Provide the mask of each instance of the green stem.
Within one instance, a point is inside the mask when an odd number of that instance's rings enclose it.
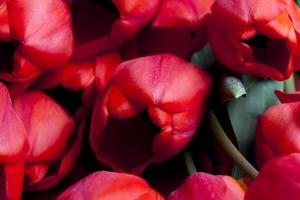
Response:
[[[222,147],[223,149],[231,159],[235,162],[237,166],[245,172],[250,178],[254,179],[258,174],[258,172],[248,161],[239,151],[233,144],[224,131],[219,122],[213,111],[209,111],[208,115],[209,125],[210,129],[211,129],[214,136],[217,141]]]
[[[191,155],[190,152],[186,151],[185,151],[184,155],[184,159],[187,170],[190,175],[192,175],[192,174],[197,172],[197,169],[195,165]]]
[[[295,84],[294,75],[292,74],[289,79],[285,80],[284,83],[284,91],[287,92],[292,92],[296,91],[295,86]]]

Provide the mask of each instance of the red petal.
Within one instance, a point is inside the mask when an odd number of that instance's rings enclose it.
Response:
[[[2,108],[0,111],[0,128],[1,126],[0,133],[0,163],[11,164],[16,162],[25,156],[27,152],[28,146],[26,137],[27,133],[22,122],[13,109],[11,100],[8,92],[6,87],[0,82],[0,104]]]
[[[61,158],[66,149],[66,145],[70,137],[74,127],[74,122],[72,118],[58,104],[49,97],[44,94],[40,92],[27,92],[19,96],[15,97],[13,101],[15,110],[18,115],[22,120],[28,132],[28,137],[30,145],[30,150],[27,155],[27,163],[42,162],[51,162]]]
[[[0,198],[4,200],[16,200],[21,199],[23,187],[24,171],[25,166],[24,168],[25,163],[24,160],[19,161],[17,164],[0,167],[0,174],[1,178],[0,185]]]
[[[220,199],[225,200],[243,200],[245,192],[243,190],[236,181],[232,178],[228,176],[222,176],[220,175],[216,176],[204,173],[199,172],[192,175],[186,179],[182,186],[168,196],[168,200],[189,200],[193,199],[218,200]]]
[[[299,169],[300,163],[300,153],[289,154],[289,155],[274,159],[269,162],[261,169],[259,174],[251,183],[245,196],[245,200],[252,200],[265,199],[280,200],[284,199],[295,200],[299,199],[299,195],[300,187],[299,183],[300,177],[300,173]]]
[[[11,0],[8,7],[10,27],[13,35],[17,40],[21,41],[20,49],[23,54],[35,64],[40,65],[40,67],[51,68],[65,64],[71,55],[73,48],[73,36],[71,26],[71,17],[68,6],[61,0],[25,0],[27,1],[19,0]]]
[[[155,27],[156,26],[172,27],[185,26],[196,26],[202,23],[207,15],[210,13],[210,8],[214,2],[214,0],[210,0],[203,2],[197,1],[199,0],[180,0],[182,1],[174,0],[163,0],[160,7],[159,13],[157,17],[154,22]]]
[[[95,78],[95,83],[99,90],[99,91],[103,91],[106,87],[111,78],[113,73],[116,68],[121,62],[121,55],[118,53],[120,52],[114,51],[116,52],[107,53],[96,57]]]
[[[76,62],[67,64],[58,69],[46,72],[39,78],[37,83],[35,83],[36,87],[40,89],[47,89],[55,87],[60,84],[64,86],[66,88],[74,91],[82,89],[88,87],[94,80],[95,76],[94,72],[95,64],[92,60],[85,60],[87,61]]]
[[[142,178],[135,176],[127,174],[117,173],[111,172],[101,171],[92,174],[78,182],[70,187],[59,196],[56,200],[87,200],[85,199],[94,200],[98,199],[105,200],[119,199],[134,200],[163,200],[164,198],[151,188],[149,186]]]
[[[0,4],[0,36],[1,40],[9,40],[13,39],[11,37],[9,23],[8,15],[7,4],[7,0],[3,0]]]
[[[117,7],[121,16],[117,21],[113,24],[111,32],[111,42],[113,47],[118,46],[131,39],[145,26],[151,21],[157,12],[159,8],[159,0],[133,0],[129,1],[123,0],[114,0],[113,2]]]
[[[38,77],[42,72],[43,71],[34,65],[19,52],[17,52],[19,51],[15,52],[12,73],[2,73],[0,74],[0,78],[6,81],[11,82],[20,82],[29,81],[34,79]]]
[[[78,155],[79,155],[82,142],[82,139],[85,125],[85,121],[82,121],[79,126],[77,130],[76,136],[73,139],[71,144],[69,148],[63,157],[59,164],[58,170],[54,172],[55,173],[50,175],[48,174],[41,180],[33,184],[25,184],[24,188],[27,191],[43,190],[51,188],[58,184],[59,182],[69,174],[75,164],[77,160]]]
[[[300,111],[300,101],[292,103],[285,103],[277,105],[271,107],[259,117],[256,129],[255,148],[256,146],[256,160],[259,167],[263,166],[264,163],[273,158],[296,152],[300,152],[300,135],[299,118],[298,118]]]
[[[204,100],[207,95],[211,82],[210,76],[203,71],[199,70],[193,65],[175,56],[167,54],[160,54],[162,55],[144,57],[122,63],[118,67],[113,78],[119,88],[127,97],[140,103],[149,104],[147,105],[155,104],[161,107],[165,111],[173,113],[186,111],[203,104]]]

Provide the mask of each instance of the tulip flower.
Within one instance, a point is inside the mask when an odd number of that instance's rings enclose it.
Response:
[[[300,112],[300,93],[298,92],[289,94],[278,91],[275,92],[279,98],[283,103],[278,105],[275,105],[271,107],[260,116],[258,117],[258,121],[256,129],[255,143],[256,153],[256,159],[258,166],[262,167],[264,163],[273,158],[281,156],[291,153],[300,152],[300,133],[299,135],[300,128],[298,125],[298,116]]]
[[[8,3],[8,14],[11,34],[15,40],[20,41],[19,49],[21,54],[22,54],[34,64],[35,64],[42,68],[47,69],[60,66],[66,63],[72,54],[73,46],[73,35],[71,27],[71,15],[68,6],[61,0],[47,0],[43,1],[35,0],[30,0],[26,1],[20,0],[10,0]]]
[[[79,152],[83,127],[79,128],[78,133],[74,133],[74,121],[72,118],[62,107],[49,97],[41,92],[33,91],[16,96],[13,100],[14,109],[15,111],[22,121],[27,132],[27,136],[29,143],[29,150],[26,155],[25,160],[25,175],[24,190],[33,190],[44,189],[52,187],[56,184],[69,172],[73,165]]]
[[[210,43],[217,58],[227,67],[237,72],[244,74],[262,77],[266,77],[277,80],[283,80],[288,78],[293,72],[299,68],[299,38],[300,30],[298,25],[300,21],[300,12],[295,2],[290,0],[285,1],[273,0],[262,1],[252,0],[239,1],[235,0],[217,0],[211,8],[212,14],[208,23],[209,27],[208,35]]]
[[[143,57],[121,63],[115,71],[105,93],[97,100],[94,109],[91,123],[90,138],[90,144],[99,161],[109,166],[117,171],[124,171],[138,174],[142,172],[147,165],[154,162],[161,162],[180,152],[192,138],[198,126],[205,108],[205,104],[207,99],[211,83],[211,77],[203,71],[191,64],[175,56],[167,54]]]
[[[61,0],[49,0],[41,2],[32,0],[28,1],[10,0],[12,1],[3,1],[0,4],[0,43],[1,49],[0,66],[0,79],[13,83],[18,82],[27,82],[36,79],[42,72],[45,69],[58,67],[66,63],[70,57],[73,49],[73,40],[70,15],[68,6]]]
[[[207,174],[207,173],[198,172],[193,174],[185,180],[185,182],[178,189],[174,191],[168,196],[168,200],[243,200],[245,193],[238,183],[230,176],[216,175]]]
[[[255,179],[250,185],[247,192],[246,191],[245,200],[271,199],[274,200],[285,200],[283,199],[295,200],[299,199],[300,190],[300,186],[299,182],[300,178],[300,173],[299,169],[300,163],[300,153],[294,153],[274,159],[266,163],[260,171],[259,175]]]
[[[123,199],[130,200],[163,200],[164,198],[158,193],[149,186],[146,181],[139,177],[132,175],[120,173],[101,171],[92,174],[81,180],[70,187],[59,196],[55,199],[58,200],[96,200],[100,199],[103,200]]]
[[[0,114],[0,173],[1,180],[0,187],[0,199],[7,200],[16,200],[21,198],[22,188],[23,184],[24,162],[26,154],[28,150],[28,146],[27,133],[25,128],[21,120],[14,110],[7,88],[0,82],[0,103],[1,107]]]

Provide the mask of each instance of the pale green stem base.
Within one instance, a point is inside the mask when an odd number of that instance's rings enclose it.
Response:
[[[195,165],[191,155],[190,152],[186,151],[184,154],[184,159],[187,170],[190,175],[192,175],[192,174],[197,172],[197,169]]]
[[[250,178],[254,179],[258,174],[258,172],[248,161],[239,151],[233,144],[228,137],[221,126],[217,118],[213,112],[214,111],[209,111],[208,115],[209,125],[209,126],[213,133],[215,138],[219,144],[236,165],[247,174]]]
[[[289,79],[285,80],[284,83],[284,91],[287,92],[294,92],[296,91],[295,84],[294,75],[292,74]]]

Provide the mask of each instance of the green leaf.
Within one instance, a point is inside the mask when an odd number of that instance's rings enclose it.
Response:
[[[247,91],[246,96],[234,100],[228,103],[227,107],[230,120],[232,126],[236,136],[240,152],[247,158],[249,158],[249,153],[250,149],[253,144],[257,120],[257,116],[263,113],[266,109],[275,104],[278,104],[279,102],[274,93],[275,89],[283,90],[283,82],[276,81],[264,79],[260,79],[247,76],[243,76],[242,80]],[[237,178],[239,178],[243,175],[240,170],[235,169],[232,175]]]
[[[209,44],[207,44],[199,51],[193,54],[191,59],[191,63],[192,63],[204,69],[206,69],[213,65],[213,64],[216,60],[216,59],[213,54],[212,50]]]

